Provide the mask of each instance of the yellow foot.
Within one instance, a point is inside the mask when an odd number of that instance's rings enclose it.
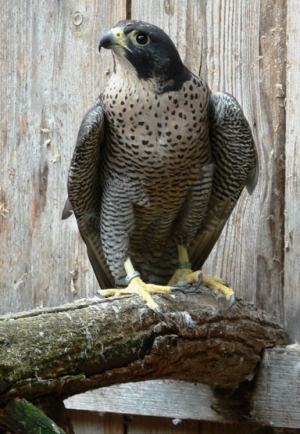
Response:
[[[136,294],[140,296],[146,303],[150,309],[159,314],[162,319],[165,319],[163,313],[158,304],[152,299],[151,293],[171,293],[172,291],[169,286],[164,286],[144,283],[140,277],[136,276],[131,279],[126,288],[122,289],[113,289],[99,290],[98,293],[102,296],[106,297],[107,296],[119,295],[130,294]]]
[[[168,283],[171,287],[175,285],[180,282],[186,282],[191,284],[196,283],[203,285],[210,288],[215,292],[220,292],[224,294],[229,303],[227,308],[230,308],[235,302],[235,295],[233,289],[225,285],[222,279],[218,277],[206,276],[205,277],[201,271],[193,271],[188,268],[182,268],[177,269],[172,277]]]
[[[197,271],[193,272],[191,269],[187,268],[178,268],[173,275],[170,280],[169,279],[168,285],[172,286],[175,285],[180,282],[185,282],[190,283],[190,284],[199,282],[199,278],[202,274],[202,272],[201,271]]]

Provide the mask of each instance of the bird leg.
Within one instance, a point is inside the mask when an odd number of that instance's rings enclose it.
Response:
[[[155,302],[150,293],[171,293],[173,289],[169,286],[165,286],[152,284],[147,284],[140,279],[140,274],[135,270],[130,259],[131,258],[127,258],[124,264],[124,267],[127,274],[126,281],[129,285],[125,288],[121,289],[112,289],[100,290],[98,291],[101,296],[123,295],[126,294],[136,294],[140,296],[146,303],[150,309],[159,314],[162,319],[165,319],[162,311],[158,304]]]
[[[127,274],[126,278],[127,286],[126,288],[116,289],[107,289],[97,291],[100,295],[105,297],[109,296],[133,294],[139,295],[146,303],[150,309],[157,313],[164,320],[164,316],[162,310],[152,297],[151,294],[158,293],[170,294],[175,290],[174,286],[178,283],[184,281],[190,284],[202,282],[201,284],[210,288],[215,292],[222,292],[229,301],[228,308],[229,308],[234,304],[235,300],[234,292],[231,288],[227,287],[219,277],[204,276],[200,270],[193,272],[189,260],[187,250],[184,246],[178,244],[178,267],[170,280],[166,286],[162,285],[148,284],[144,282],[140,277],[140,275],[134,268],[130,258],[127,258],[124,263],[124,267]]]
[[[222,279],[218,277],[208,276],[203,275],[202,270],[194,271],[191,268],[191,264],[189,261],[187,249],[183,245],[178,245],[178,267],[168,283],[169,286],[173,286],[180,282],[185,281],[190,284],[199,282],[199,279],[201,279],[201,284],[212,289],[215,293],[220,292],[224,294],[227,300],[229,300],[228,309],[235,303],[235,295],[233,289],[225,285]]]

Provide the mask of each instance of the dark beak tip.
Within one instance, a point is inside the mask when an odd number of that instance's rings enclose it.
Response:
[[[111,48],[110,47],[110,44],[104,43],[103,43],[101,38],[98,48],[99,52],[100,52],[102,48],[107,49]]]
[[[111,31],[108,31],[101,37],[98,48],[100,53],[101,48],[109,49],[114,42],[114,36]]]
[[[106,48],[105,44],[103,44],[103,36],[100,40],[98,47],[99,52],[100,52],[102,48]]]

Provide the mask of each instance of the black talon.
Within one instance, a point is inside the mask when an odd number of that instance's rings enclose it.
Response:
[[[234,305],[236,301],[236,297],[235,294],[232,294],[229,299],[229,304],[228,302],[227,310],[228,310]]]
[[[231,309],[231,307],[235,304],[236,300],[236,298],[235,294],[232,294],[229,299],[227,306],[224,308],[220,309],[219,313],[223,313]]]
[[[165,318],[165,316],[162,310],[158,307],[156,309],[155,307],[155,312],[158,314],[162,321],[163,321],[167,320]]]
[[[175,291],[182,292],[184,294],[186,294],[186,290],[182,287],[178,286],[172,286],[170,287],[171,291],[177,292]]]
[[[196,291],[199,289],[202,283],[203,279],[203,274],[201,271],[198,276],[197,282],[195,290]]]

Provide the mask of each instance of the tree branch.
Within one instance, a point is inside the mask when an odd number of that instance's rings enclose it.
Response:
[[[34,402],[46,395],[61,399],[92,389],[119,383],[162,378],[178,379],[226,387],[236,387],[245,380],[252,378],[259,362],[264,348],[285,343],[286,339],[283,331],[270,316],[239,300],[230,311],[220,312],[218,306],[220,302],[208,293],[186,295],[177,293],[171,296],[154,296],[166,313],[164,321],[146,307],[139,298],[131,296],[108,299],[84,301],[74,304],[0,317],[0,340],[1,344],[0,361],[0,405],[16,397],[22,397]]]

